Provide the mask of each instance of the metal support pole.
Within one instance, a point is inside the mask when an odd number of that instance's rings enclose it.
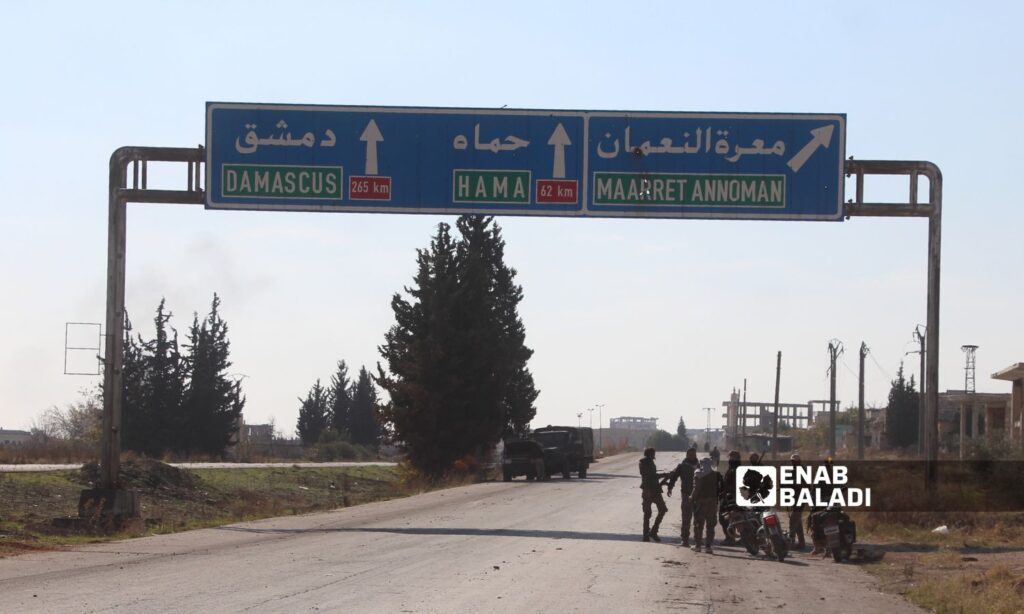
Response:
[[[865,358],[868,350],[866,343],[862,342],[859,355],[859,375],[858,404],[858,433],[857,456],[858,460],[864,460],[864,432],[865,410],[864,394],[865,382]]]
[[[199,186],[200,169],[203,159],[203,148],[121,147],[112,154],[109,163],[107,275],[106,312],[106,338],[103,388],[104,398],[100,458],[100,489],[117,489],[120,462],[123,401],[123,359],[125,304],[126,238],[126,214],[128,202],[146,202],[203,205],[204,193]],[[187,190],[149,190],[147,184],[146,161],[177,162],[187,163]],[[128,188],[128,165],[132,163],[132,187]],[[141,162],[141,182],[138,170]]]
[[[845,208],[848,216],[917,217],[929,217],[927,300],[926,374],[922,383],[922,390],[925,401],[925,418],[924,441],[926,485],[929,491],[934,490],[937,481],[938,439],[938,373],[941,243],[942,177],[941,171],[935,164],[924,161],[868,161],[851,159],[846,162],[845,169],[848,174],[856,176],[856,198]],[[870,203],[864,201],[863,179],[865,175],[904,175],[910,178],[908,203]],[[929,178],[928,203],[918,203],[918,180],[921,175]]]
[[[926,405],[926,489],[932,493],[936,488],[938,475],[939,431],[938,426],[939,350],[941,235],[941,175],[936,167],[934,176],[930,178],[931,201],[933,206],[933,211],[929,219],[928,264],[928,277],[926,363],[927,375],[925,383]]]
[[[780,378],[781,376],[781,358],[782,352],[778,350],[777,357],[777,367],[775,387],[774,408],[774,413],[771,450],[772,452],[771,458],[775,460],[777,456],[777,439],[779,415]]]
[[[122,150],[117,150],[111,157],[109,164],[108,215],[107,281],[106,300],[106,335],[103,390],[104,396],[104,409],[102,423],[100,467],[100,488],[105,489],[115,489],[118,483],[122,412],[123,382],[122,378],[124,334],[124,307],[126,258],[126,202],[121,195],[121,190],[126,187],[126,162],[120,154]]]

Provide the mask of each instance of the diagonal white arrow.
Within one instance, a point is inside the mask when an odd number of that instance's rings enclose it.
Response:
[[[378,171],[377,152],[377,143],[382,142],[383,137],[378,127],[373,119],[371,119],[362,134],[360,140],[366,143],[366,156],[365,175],[377,175]]]
[[[558,123],[547,144],[554,146],[554,160],[552,177],[556,179],[564,179],[566,175],[565,166],[565,147],[572,144],[562,124]]]
[[[811,130],[812,140],[799,151],[787,164],[794,172],[798,172],[820,145],[828,149],[834,130],[834,125],[828,125]]]

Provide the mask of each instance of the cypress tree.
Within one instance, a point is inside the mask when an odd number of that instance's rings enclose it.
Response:
[[[892,380],[886,410],[886,436],[888,445],[895,447],[903,447],[915,444],[918,439],[918,415],[919,411],[918,398],[919,394],[915,389],[915,383],[912,375],[909,381],[905,379],[904,374],[903,364],[901,363],[895,380]]]
[[[526,364],[533,351],[525,346],[525,331],[516,309],[522,298],[522,288],[514,283],[515,271],[504,264],[504,244],[499,227],[489,217],[461,216],[457,224],[461,239],[453,242],[448,225],[440,224],[428,250],[417,251],[418,271],[412,288],[406,288],[408,300],[397,293],[391,301],[396,320],[379,351],[389,367],[387,373],[378,365],[377,383],[389,393],[390,400],[380,412],[390,435],[404,445],[414,465],[432,477],[442,475],[454,461],[468,454],[479,454],[492,447],[504,433],[524,431],[535,414],[534,402],[538,394]]]
[[[181,426],[178,422],[183,391],[183,379],[181,357],[179,352],[177,331],[168,325],[173,314],[165,311],[165,300],[161,299],[154,322],[156,333],[154,339],[145,344],[145,385],[144,402],[147,408],[145,412],[149,419],[147,450],[142,450],[151,456],[161,456],[166,450],[174,448],[175,441],[179,439]]]
[[[331,385],[328,395],[328,420],[330,428],[343,436],[352,434],[352,422],[350,413],[352,401],[351,383],[348,376],[348,370],[345,360],[338,361],[337,369],[331,380]]]
[[[305,399],[299,398],[300,406],[297,424],[297,431],[302,442],[307,445],[316,444],[322,433],[329,427],[328,410],[329,392],[321,384],[319,378],[308,392]]]
[[[430,477],[439,477],[462,454],[451,409],[461,387],[461,379],[454,362],[453,349],[452,301],[457,285],[455,274],[455,249],[448,224],[440,223],[428,249],[417,251],[417,270],[412,287],[406,287],[407,299],[396,293],[390,301],[396,322],[388,331],[379,351],[388,366],[387,374],[379,364],[376,382],[389,393],[389,401],[381,410],[390,436],[405,448],[412,464]]]
[[[376,413],[378,402],[377,392],[369,373],[364,366],[360,369],[357,379],[352,388],[351,409],[351,437],[353,443],[377,448],[379,444],[380,430],[378,426]]]
[[[189,352],[186,362],[189,378],[182,405],[182,437],[178,440],[179,449],[221,456],[227,447],[232,443],[245,402],[239,381],[230,380],[227,371],[230,366],[230,343],[227,337],[228,327],[219,314],[220,298],[214,294],[209,315],[200,323],[196,314],[189,332]]]

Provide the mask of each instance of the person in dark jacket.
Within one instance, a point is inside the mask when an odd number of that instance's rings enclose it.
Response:
[[[709,554],[713,553],[712,547],[718,507],[719,492],[722,487],[722,477],[714,468],[710,457],[700,460],[699,469],[694,473],[693,488],[689,496],[694,509],[694,552],[701,552],[701,534],[705,533],[704,544],[704,549]]]
[[[667,494],[670,498],[677,479],[680,483],[682,523],[681,528],[681,545],[688,548],[691,526],[694,522],[693,513],[693,505],[689,495],[692,491],[693,487],[694,474],[698,466],[697,452],[696,448],[691,446],[687,451],[684,459],[669,475]],[[699,533],[694,537],[699,539]]]
[[[662,479],[667,478],[668,473],[658,473],[655,463],[655,450],[652,446],[644,449],[644,456],[639,462],[639,469],[641,477],[643,521],[643,541],[647,542],[651,541],[660,542],[658,535],[660,524],[667,510],[662,491]],[[658,513],[652,526],[650,523],[652,513],[652,505],[658,506]]]
[[[789,539],[795,548],[801,550],[805,549],[805,540],[802,517],[804,504],[796,504],[790,508],[788,528],[789,532]],[[794,452],[790,457],[791,463],[794,467],[798,467],[802,464],[800,456]],[[799,498],[801,489],[798,487],[795,491]]]
[[[716,469],[718,468],[720,460],[720,450],[715,445],[710,452],[710,457]]]
[[[735,506],[736,478],[737,471],[740,464],[741,454],[736,450],[731,450],[728,455],[728,469],[722,481],[722,488],[720,494],[719,519],[724,535],[723,546],[734,546],[737,542],[728,530],[729,520],[729,511]]]

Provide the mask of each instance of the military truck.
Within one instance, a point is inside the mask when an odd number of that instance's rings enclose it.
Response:
[[[502,469],[503,481],[507,482],[518,476],[523,475],[527,480],[546,479],[551,476],[546,471],[546,467],[543,449],[539,443],[530,439],[514,439],[505,441],[502,453]]]
[[[559,473],[566,479],[570,478],[572,472],[576,472],[579,478],[585,478],[590,464],[594,462],[593,451],[593,432],[591,428],[582,427],[554,426],[551,425],[533,430],[532,439],[538,442],[543,449],[547,476]]]

